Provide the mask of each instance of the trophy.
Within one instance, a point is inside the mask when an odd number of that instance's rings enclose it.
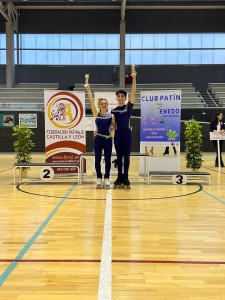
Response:
[[[87,87],[88,83],[89,85],[89,80],[90,74],[85,74],[85,83],[84,87]]]
[[[131,77],[133,74],[136,75],[135,65],[133,64],[131,64]]]

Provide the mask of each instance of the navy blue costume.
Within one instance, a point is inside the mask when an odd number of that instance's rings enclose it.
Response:
[[[94,140],[95,162],[95,167],[97,175],[97,178],[102,178],[101,168],[101,164],[102,152],[104,149],[105,167],[105,173],[104,178],[110,178],[111,161],[112,143],[112,139],[110,133],[111,124],[112,120],[112,115],[111,113],[103,114],[99,112],[96,119],[95,118],[96,128],[96,135]]]
[[[217,144],[217,140],[212,140],[212,142],[216,152],[216,155],[215,166],[218,166],[218,153]],[[219,141],[220,153],[220,158],[221,166],[225,166],[224,165],[222,158],[222,154],[223,140],[221,140]],[[217,127],[217,121],[211,121],[210,126],[210,132],[213,132],[214,130],[218,130]],[[225,130],[225,124],[222,122],[218,122],[220,123],[219,130]]]
[[[113,115],[114,113],[116,124],[116,128],[115,132],[114,141],[117,157],[118,171],[118,178],[123,179],[128,179],[128,172],[130,164],[130,155],[132,143],[132,136],[130,124],[130,120],[132,112],[133,105],[129,101],[127,105],[119,106],[112,110]],[[123,169],[123,165],[124,163],[124,167]]]

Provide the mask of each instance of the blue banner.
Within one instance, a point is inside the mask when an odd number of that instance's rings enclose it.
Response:
[[[154,91],[141,91],[141,127],[140,138],[141,142],[146,142],[155,143],[166,142],[171,143],[180,142],[180,129],[181,107],[181,90],[156,90]]]

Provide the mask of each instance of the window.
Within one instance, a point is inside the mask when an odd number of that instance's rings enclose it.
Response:
[[[4,34],[0,34],[0,64],[6,64],[6,35]]]
[[[219,33],[209,34],[205,33],[199,34],[188,34],[126,34],[126,65],[132,64],[155,65],[165,65],[196,64],[225,64],[225,34],[217,34]]]
[[[55,65],[119,65],[120,61],[120,38],[119,34],[19,34],[18,39],[18,48],[15,34],[15,63],[22,64]],[[188,34],[126,34],[126,50],[125,61],[126,65],[134,64],[141,65],[165,65],[196,64],[225,64],[225,33],[202,33],[194,34],[190,33]],[[0,34],[0,64],[6,64],[6,39],[5,34]]]
[[[59,65],[112,65],[119,64],[119,34],[40,34],[22,34],[20,37],[20,45],[19,49],[20,55],[20,64],[36,64]]]

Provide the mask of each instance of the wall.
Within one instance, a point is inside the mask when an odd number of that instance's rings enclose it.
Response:
[[[19,32],[22,33],[119,33],[119,29],[121,13],[120,9],[102,10],[72,10],[41,10],[19,10]],[[159,10],[153,9],[126,9],[126,14],[125,16],[127,33],[162,33],[211,32],[225,32],[225,11],[217,9],[211,10],[204,9],[198,10],[189,9],[185,10],[179,9],[163,9]],[[5,32],[4,17],[0,15],[0,32]]]
[[[90,82],[93,83],[110,84],[114,84],[118,85],[119,79],[119,69],[117,65],[116,69],[117,73],[117,81],[113,81],[113,66],[64,66],[60,67],[56,66],[55,67],[49,66],[39,66],[21,65],[15,67],[16,73],[16,83],[43,83],[48,82],[55,83],[59,83],[59,88],[69,90],[75,83],[84,83],[84,76],[87,72],[91,74]],[[206,90],[209,82],[225,82],[225,65],[214,65],[184,66],[137,66],[138,75],[137,80],[138,83],[151,83],[182,82],[193,83],[197,90]],[[0,65],[0,84],[6,84],[6,70],[5,66]]]
[[[120,10],[43,10],[19,10],[19,33],[119,33],[120,19]],[[126,33],[178,33],[225,32],[225,10],[193,10],[171,9],[157,10],[153,9],[137,10],[139,9],[132,10],[126,9]],[[92,83],[119,83],[112,80],[113,66],[65,66],[59,67],[37,66],[16,66],[16,83],[23,82],[58,82],[61,89],[69,89],[73,83],[82,83],[85,73],[92,73]],[[158,66],[149,66],[138,67],[138,83],[165,82],[193,82],[197,89],[207,89],[208,82],[225,82],[225,69],[224,65]],[[5,84],[6,79],[5,66],[0,66],[0,84]],[[5,32],[5,20],[0,13],[0,32]]]
[[[217,109],[205,108],[207,109],[182,109],[182,115],[181,119],[184,121],[193,118],[200,122],[209,122],[216,113]],[[38,128],[36,129],[32,129],[34,133],[33,140],[36,145],[33,152],[45,152],[44,119],[44,112],[37,112]],[[0,128],[0,136],[1,140],[0,147],[0,152],[13,152],[13,146],[14,137],[12,137],[12,129],[8,128]],[[133,141],[132,152],[140,152],[140,118],[132,118],[131,123],[133,130]],[[213,152],[214,150],[212,145],[209,141],[209,123],[203,124],[202,125],[203,142],[202,149],[203,152]],[[93,132],[87,132],[87,151],[93,151]],[[185,149],[184,132],[184,122],[181,122],[181,149],[182,153]],[[15,124],[18,124],[19,118],[19,112],[12,112],[15,113]],[[140,116],[140,111],[134,109],[133,116]],[[225,115],[225,108],[218,109]],[[86,114],[90,114],[89,110]],[[6,112],[0,112],[5,114]]]

